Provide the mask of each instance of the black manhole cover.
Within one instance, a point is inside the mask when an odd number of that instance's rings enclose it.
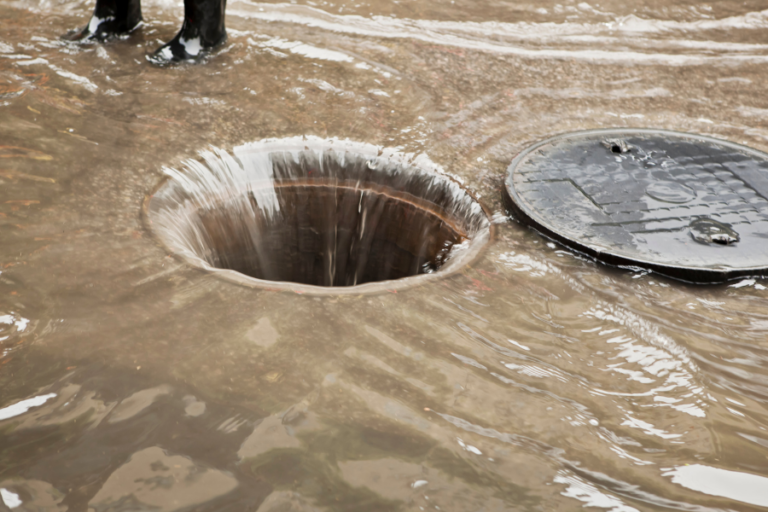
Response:
[[[743,146],[703,136],[649,129],[611,129],[579,132],[552,137],[527,149],[510,164],[506,181],[508,204],[521,220],[559,241],[609,264],[647,267],[666,275],[694,282],[717,282],[740,276],[761,274],[768,269],[768,154]]]

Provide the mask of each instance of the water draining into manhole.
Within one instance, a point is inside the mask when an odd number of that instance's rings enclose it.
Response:
[[[459,268],[475,257],[490,236],[490,224],[484,210],[463,188],[427,160],[414,160],[407,156],[356,142],[296,139],[259,142],[235,148],[232,154],[214,149],[201,153],[202,161],[188,160],[183,171],[167,169],[168,178],[144,206],[151,228],[171,251],[193,265],[212,270],[219,269],[222,276],[246,284],[316,291],[358,292],[368,289],[397,288]]]

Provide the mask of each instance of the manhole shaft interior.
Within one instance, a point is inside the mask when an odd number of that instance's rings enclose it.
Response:
[[[238,283],[321,294],[356,293],[400,288],[421,282],[435,274],[447,276],[474,258],[490,236],[490,223],[482,207],[464,189],[429,162],[415,162],[415,157],[361,143],[310,138],[260,141],[235,148],[232,154],[219,150],[203,152],[200,160],[187,160],[182,171],[167,169],[169,179],[145,202],[146,217],[153,231],[175,255],[191,264]]]

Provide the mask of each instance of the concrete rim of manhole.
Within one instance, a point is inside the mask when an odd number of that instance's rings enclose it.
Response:
[[[660,263],[649,258],[638,257],[615,251],[574,238],[574,234],[555,226],[539,211],[531,206],[527,200],[516,190],[514,182],[515,172],[533,155],[548,146],[571,139],[576,140],[603,137],[603,146],[608,137],[619,139],[634,135],[667,137],[702,143],[725,148],[748,155],[756,160],[768,162],[768,154],[750,147],[724,140],[702,135],[667,130],[644,128],[606,128],[563,133],[553,136],[529,146],[516,156],[508,167],[505,178],[504,201],[509,211],[522,223],[578,253],[583,254],[608,265],[631,269],[644,268],[672,278],[696,284],[711,284],[723,282],[738,278],[765,276],[768,272],[768,256],[765,264],[742,267],[732,267],[725,265],[709,267],[694,267],[680,264]],[[622,153],[621,147],[613,147],[613,153]],[[667,199],[671,204],[676,201]]]
[[[294,137],[283,139],[269,139],[246,144],[233,148],[232,154],[217,149],[214,156],[247,168],[250,164],[269,167],[270,177],[240,181],[236,187],[219,187],[209,203],[221,206],[240,196],[249,198],[238,200],[253,203],[264,188],[281,197],[306,198],[310,201],[336,201],[345,194],[355,193],[361,197],[357,212],[344,210],[347,216],[361,213],[363,195],[374,197],[386,212],[415,215],[413,222],[424,222],[422,233],[429,241],[431,251],[439,250],[438,243],[449,243],[428,230],[438,225],[452,236],[456,234],[455,250],[445,253],[434,271],[351,285],[323,285],[261,278],[217,265],[222,260],[211,257],[211,252],[221,251],[219,247],[199,247],[188,244],[190,217],[202,218],[200,203],[184,203],[178,199],[186,197],[172,177],[166,177],[143,202],[142,211],[145,224],[166,250],[181,261],[230,282],[245,286],[319,296],[368,294],[395,291],[425,284],[454,274],[475,261],[492,238],[494,229],[488,211],[460,182],[424,155],[405,154],[392,149],[346,140],[311,137]],[[394,251],[404,254],[400,246],[406,243],[403,235],[391,234],[398,239],[386,240],[386,247],[401,244]],[[330,162],[340,170],[333,172],[328,164],[313,176],[312,162]],[[304,226],[291,241],[302,244],[302,233],[317,233],[313,226]],[[305,216],[298,220],[292,217],[287,220],[300,224],[316,217]],[[201,166],[200,160],[186,160],[185,166]],[[183,235],[169,229],[180,222]],[[286,168],[295,165],[295,175],[286,176]],[[397,232],[394,228],[378,230],[376,234]],[[425,265],[420,258],[426,250],[419,249],[417,264]],[[384,171],[392,172],[393,179],[388,182]],[[206,222],[223,222],[220,216]],[[365,177],[356,175],[366,167]],[[374,175],[373,181],[364,181]]]

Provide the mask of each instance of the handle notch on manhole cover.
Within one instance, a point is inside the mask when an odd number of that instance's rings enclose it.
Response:
[[[622,154],[630,152],[633,148],[624,139],[616,138],[610,138],[602,141],[602,145],[615,154]]]
[[[739,242],[740,238],[738,233],[729,225],[710,218],[703,217],[692,221],[690,225],[690,232],[693,239],[698,242],[704,244],[730,245]]]

